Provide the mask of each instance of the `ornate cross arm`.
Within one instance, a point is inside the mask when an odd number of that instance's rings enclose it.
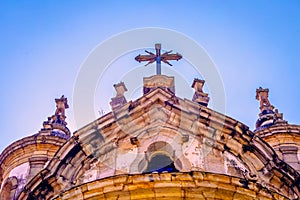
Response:
[[[144,51],[150,55],[139,55],[135,57],[135,60],[139,62],[148,61],[148,63],[144,66],[146,66],[156,61],[156,67],[157,75],[160,75],[161,73],[161,61],[171,66],[173,65],[168,62],[170,60],[175,60],[177,61],[181,59],[182,57],[183,56],[178,53],[174,54],[169,54],[173,51],[164,52],[166,53],[161,54],[161,44],[155,44],[156,54],[152,53],[153,52],[146,51]]]
[[[139,62],[148,61],[148,63],[144,66],[146,66],[156,61],[156,55],[151,52],[150,52],[146,50],[145,52],[149,54],[150,55],[140,55],[139,53],[139,55],[135,57],[135,60]]]
[[[181,59],[182,57],[182,55],[178,53],[174,54],[168,54],[172,52],[173,51],[168,51],[161,55],[161,60],[165,63],[171,66],[174,66],[167,61],[170,60],[175,60],[177,61]]]

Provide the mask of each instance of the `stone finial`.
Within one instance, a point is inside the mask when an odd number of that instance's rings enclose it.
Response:
[[[124,94],[127,90],[126,86],[125,86],[124,82],[119,82],[121,83],[115,84],[113,85],[117,93],[116,96],[124,96]]]
[[[260,88],[256,89],[256,99],[260,101],[260,109],[261,111],[268,110],[273,110],[274,108],[270,103],[268,97],[269,89],[263,89],[262,87],[258,87]]]
[[[66,118],[65,113],[65,109],[69,108],[67,97],[66,99],[63,94],[60,98],[55,99],[56,105],[56,109],[55,114],[50,117],[48,117],[48,120],[43,122],[43,127],[41,131],[39,132],[47,133],[49,130],[51,133],[51,135],[54,135],[68,139],[70,135],[70,132],[66,125],[67,125],[66,121],[65,120]]]
[[[55,99],[56,104],[56,108],[55,115],[61,115],[65,116],[65,109],[69,108],[68,102],[67,98],[64,97],[64,95],[62,95],[61,98],[57,99]]]
[[[262,87],[258,87],[260,88],[256,89],[256,98],[260,103],[260,111],[258,120],[256,122],[256,127],[255,132],[271,126],[275,124],[282,123],[287,123],[287,122],[283,120],[283,114],[278,112],[278,108],[274,110],[274,106],[270,104],[268,97],[269,89],[263,89]]]
[[[127,101],[124,95],[124,94],[127,90],[126,86],[125,86],[124,82],[119,82],[121,83],[115,84],[113,85],[116,91],[116,96],[112,98],[111,97],[111,101],[110,103],[111,107],[113,110],[127,103]]]
[[[196,102],[201,105],[206,106],[208,105],[209,99],[208,94],[203,92],[203,88],[205,81],[206,80],[203,80],[195,78],[191,87],[195,89],[195,91],[192,101]]]
[[[195,91],[199,92],[203,92],[203,85],[204,87],[205,80],[203,80],[195,78],[191,87],[195,89]]]

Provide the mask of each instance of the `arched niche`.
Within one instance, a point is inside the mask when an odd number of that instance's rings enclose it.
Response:
[[[152,156],[152,157],[147,164],[147,167],[144,173],[159,172],[157,173],[166,172],[178,172],[174,164],[174,161],[167,155],[163,153],[158,153]]]
[[[144,157],[140,162],[138,166],[138,170],[141,172],[145,173],[158,172],[166,172],[164,171],[173,172],[179,172],[182,167],[181,161],[175,157],[175,151],[172,147],[171,145],[166,142],[162,141],[157,141],[159,142],[155,142],[148,146],[147,150],[145,153]]]

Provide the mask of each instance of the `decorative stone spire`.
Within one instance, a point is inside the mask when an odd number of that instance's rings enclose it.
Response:
[[[54,135],[65,138],[69,138],[70,136],[70,132],[66,125],[67,125],[66,121],[64,120],[66,119],[65,112],[66,109],[69,108],[68,102],[67,98],[64,97],[64,95],[62,95],[61,98],[55,99],[56,105],[56,109],[55,114],[50,117],[48,117],[48,120],[43,122],[43,127],[41,131],[39,133],[47,133],[50,131],[52,136],[53,135]]]
[[[205,81],[206,80],[203,80],[195,78],[193,83],[191,87],[195,89],[195,91],[192,101],[193,101],[201,105],[206,106],[207,106],[210,98],[209,99],[208,94],[203,92],[203,88]]]
[[[115,97],[111,98],[111,102],[110,103],[112,110],[113,110],[127,103],[127,101],[124,95],[124,94],[127,90],[126,86],[125,86],[124,82],[119,82],[121,83],[115,84],[113,85],[116,91],[116,93],[117,93]]]
[[[258,87],[260,88],[256,89],[256,98],[260,103],[260,107],[259,107],[261,112],[259,113],[259,117],[256,123],[256,127],[255,132],[273,125],[279,123],[287,123],[287,122],[283,120],[283,114],[278,112],[278,108],[274,110],[274,106],[272,105],[271,104],[268,98],[269,89],[263,89],[262,87]]]

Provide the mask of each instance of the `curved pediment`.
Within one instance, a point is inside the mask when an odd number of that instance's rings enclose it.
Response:
[[[275,152],[270,146],[248,129],[248,127],[235,120],[189,100],[177,98],[172,92],[157,88],[138,99],[127,103],[121,107],[89,124],[76,132],[72,138],[58,151],[47,167],[28,184],[19,199],[27,199],[31,197],[48,199],[53,197],[59,193],[78,185],[120,174],[141,174],[147,172],[148,167],[158,157],[169,160],[171,166],[181,172],[202,171],[236,177],[240,179],[244,188],[249,188],[249,184],[254,182],[262,187],[269,193],[278,193],[290,199],[298,199],[299,192],[298,173],[279,159]]]

